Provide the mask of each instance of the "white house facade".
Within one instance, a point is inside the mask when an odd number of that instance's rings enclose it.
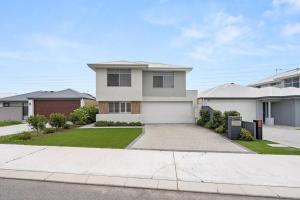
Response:
[[[138,121],[145,123],[194,123],[197,114],[196,110],[197,106],[197,90],[186,90],[186,74],[192,70],[192,68],[164,64],[143,62],[117,61],[109,62],[90,64],[87,65],[96,72],[96,97],[99,107],[99,113],[96,120],[131,122]]]

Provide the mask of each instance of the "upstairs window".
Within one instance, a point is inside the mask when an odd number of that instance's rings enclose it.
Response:
[[[154,72],[153,75],[153,88],[174,88],[174,72]]]
[[[108,69],[107,72],[107,86],[124,87],[130,87],[131,85],[131,70],[129,69]]]
[[[300,86],[299,81],[299,77],[294,77],[296,78],[292,78],[286,79],[284,81],[284,86],[287,87],[294,87],[299,88]]]

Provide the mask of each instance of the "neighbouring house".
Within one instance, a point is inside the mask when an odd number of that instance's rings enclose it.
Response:
[[[227,84],[221,85],[203,92],[199,92],[198,97],[199,110],[203,106],[208,106],[215,110],[225,111],[236,110],[240,112],[244,121],[252,121],[256,119],[261,119],[268,125],[285,125],[289,126],[300,127],[300,88],[289,87],[287,88],[270,87],[258,88],[243,86],[231,83]]]
[[[99,105],[99,113],[97,116],[97,121],[101,120],[122,121],[128,122],[135,121],[140,121],[144,123],[194,123],[195,119],[197,104],[197,90],[186,90],[186,74],[192,70],[192,68],[165,64],[144,62],[116,61],[108,62],[89,64],[87,65],[96,72],[96,99]]]
[[[63,114],[68,115],[73,111],[78,108],[85,106],[94,106],[96,102],[93,96],[85,93],[81,93],[71,89],[67,89],[60,91],[39,91],[18,95],[4,98],[0,99],[0,121],[9,120],[25,120],[29,116],[39,114],[43,115],[48,116],[52,113],[58,112]]]
[[[282,88],[285,87],[294,87],[299,88],[300,86],[300,68],[296,68],[296,69],[291,70],[280,73],[266,78],[262,80],[260,80],[254,83],[248,86],[260,88],[263,87],[268,87],[270,86]]]

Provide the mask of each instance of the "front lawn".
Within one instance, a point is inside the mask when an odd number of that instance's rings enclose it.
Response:
[[[9,144],[39,145],[52,146],[60,146],[83,147],[110,148],[124,148],[128,146],[133,140],[141,134],[142,130],[141,128],[92,128],[88,129],[73,129],[61,132],[36,136],[29,140],[20,140],[18,135],[6,136],[0,137],[0,143]]]
[[[300,155],[300,149],[291,147],[273,147],[266,145],[269,144],[275,144],[275,143],[270,141],[264,140],[246,141],[237,140],[236,142],[241,145],[257,153],[264,154],[272,154],[291,155]]]
[[[19,121],[0,121],[0,127],[6,126],[17,125],[22,123]]]

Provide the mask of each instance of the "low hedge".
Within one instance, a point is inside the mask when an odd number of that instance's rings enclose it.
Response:
[[[122,122],[106,121],[97,121],[95,124],[96,127],[100,127],[113,126],[141,126],[144,125],[140,122]]]

